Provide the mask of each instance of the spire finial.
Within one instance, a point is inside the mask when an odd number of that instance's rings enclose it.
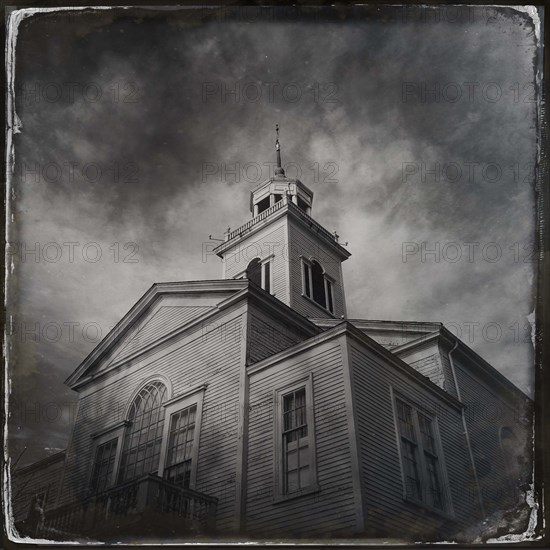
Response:
[[[280,175],[284,176],[284,171],[281,164],[280,148],[279,137],[279,124],[276,124],[276,141],[275,143],[277,155],[277,166],[275,170],[275,175]]]

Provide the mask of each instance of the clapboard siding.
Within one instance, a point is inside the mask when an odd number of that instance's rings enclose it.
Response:
[[[475,501],[465,496],[461,490],[469,481],[465,474],[468,457],[462,432],[460,411],[395,368],[382,360],[371,351],[355,341],[350,342],[350,355],[356,411],[357,430],[359,435],[363,490],[367,519],[367,533],[373,536],[417,536],[422,533],[433,534],[440,530],[442,537],[458,526],[466,524],[476,511]],[[420,407],[436,413],[447,473],[455,519],[451,521],[441,516],[403,500],[403,489],[390,387]]]
[[[289,248],[289,263],[291,287],[291,299],[290,306],[304,316],[315,318],[332,318],[328,312],[303,296],[302,290],[301,256],[312,257],[322,265],[328,275],[334,279],[333,290],[334,317],[339,318],[345,314],[345,309],[343,287],[341,272],[341,263],[334,253],[318,239],[308,234],[307,230],[293,220],[289,218],[289,240],[291,244]]]
[[[146,380],[156,375],[164,376],[171,381],[174,396],[184,393],[186,389],[205,383],[209,384],[204,395],[203,416],[200,438],[196,489],[219,498],[217,525],[221,531],[232,529],[235,513],[235,491],[237,444],[237,430],[241,415],[238,399],[239,383],[239,372],[243,368],[242,339],[226,336],[241,334],[246,312],[245,305],[230,307],[210,322],[211,331],[206,337],[200,326],[177,337],[171,347],[165,347],[157,354],[135,364],[121,375],[111,375],[111,382],[103,384],[99,390],[83,396],[75,426],[71,445],[68,451],[67,468],[61,502],[69,502],[72,498],[85,496],[92,463],[93,434],[121,420],[132,395]],[[97,414],[85,414],[87,410]]]
[[[132,353],[143,347],[142,339],[145,334],[148,343],[152,342],[155,338],[164,336],[169,332],[180,327],[205,314],[216,307],[219,302],[231,295],[231,290],[223,293],[213,293],[209,295],[205,293],[197,295],[188,294],[176,295],[165,294],[157,296],[155,300],[149,305],[148,309],[120,334],[118,342],[111,349],[107,350],[100,364],[93,367],[97,373],[98,368],[104,370],[121,359],[127,357],[126,349],[131,345]],[[122,329],[118,327],[114,330],[115,334]],[[172,314],[165,315],[170,309]],[[162,310],[161,316],[156,315]]]
[[[458,384],[462,400],[466,407],[465,414],[479,481],[482,490],[484,507],[487,513],[503,509],[504,502],[514,502],[520,493],[517,486],[509,485],[505,456],[500,445],[499,433],[501,428],[505,426],[512,428],[519,441],[526,442],[529,435],[529,426],[521,421],[524,413],[520,399],[515,403],[503,398],[494,387],[492,388],[472,371],[472,367],[459,357],[453,357]],[[530,478],[531,468],[530,462],[526,457],[523,479]],[[449,361],[443,353],[442,361]]]
[[[438,362],[440,366],[443,377],[443,389],[444,389],[453,396],[458,398],[458,394],[455,381],[450,364],[447,351],[446,353],[442,348],[438,346]]]
[[[400,358],[419,372],[430,379],[432,382],[457,398],[457,394],[451,369],[448,363],[442,355],[442,352],[436,340],[431,341],[411,348],[395,352]]]
[[[444,389],[445,383],[445,379],[440,361],[439,354],[434,354],[427,357],[411,362],[405,361],[421,374],[425,376],[438,386]]]
[[[194,318],[212,309],[212,306],[161,306],[144,325],[137,330],[135,334],[122,347],[119,353],[114,357],[114,361],[118,361],[127,357],[141,348],[145,347],[159,338],[182,326]]]
[[[251,304],[249,308],[247,352],[247,364],[252,364],[283,350],[288,348],[297,343],[304,340],[308,337],[305,333],[294,325],[275,318],[266,314],[259,308]]]
[[[330,341],[303,351],[297,355],[252,374],[250,378],[250,394],[249,447],[247,503],[247,531],[254,536],[333,536],[347,534],[356,527],[354,492],[351,465],[350,435],[348,428],[342,354],[338,341]],[[289,501],[273,503],[274,478],[273,467],[275,448],[273,399],[274,391],[312,373],[313,379],[314,413],[318,483],[322,489],[317,493],[304,495]]]
[[[225,271],[225,278],[230,279],[240,275],[254,258],[264,259],[273,254],[271,269],[273,286],[271,292],[275,297],[288,304],[288,295],[287,264],[288,246],[286,228],[286,219],[283,217],[267,227],[252,235],[224,253]]]

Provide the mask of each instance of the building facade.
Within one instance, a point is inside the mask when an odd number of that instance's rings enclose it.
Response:
[[[230,232],[214,251],[223,261],[223,280],[154,284],[65,382],[79,395],[79,408],[67,450],[56,463],[55,476],[49,463],[14,472],[14,488],[28,485],[29,474],[50,476],[47,499],[27,490],[12,511],[19,534],[61,540],[194,539],[207,536],[257,538],[380,537],[413,540],[443,540],[500,511],[518,505],[531,479],[529,399],[509,381],[439,323],[398,322],[348,319],[341,264],[351,256],[337,238],[312,218],[313,192],[298,180],[287,178],[281,166],[278,140],[276,174],[250,193],[251,220]]]

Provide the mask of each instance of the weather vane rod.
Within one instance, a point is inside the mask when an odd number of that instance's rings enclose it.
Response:
[[[281,159],[280,152],[279,133],[279,124],[276,124],[276,141],[277,161],[277,168],[281,168]]]

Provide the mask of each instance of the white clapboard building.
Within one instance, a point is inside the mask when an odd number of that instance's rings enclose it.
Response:
[[[214,251],[223,261],[223,279],[154,284],[67,379],[68,386],[79,394],[79,409],[66,452],[15,472],[13,485],[31,487],[12,503],[20,534],[56,539],[138,540],[142,537],[176,540],[207,536],[259,538],[334,537],[385,537],[416,540],[447,539],[503,509],[518,506],[531,475],[527,453],[529,400],[514,385],[440,323],[364,320],[347,317],[342,265],[351,255],[313,216],[313,192],[299,180],[288,178],[281,167],[278,141],[276,174],[251,192],[251,219],[226,235]]]

